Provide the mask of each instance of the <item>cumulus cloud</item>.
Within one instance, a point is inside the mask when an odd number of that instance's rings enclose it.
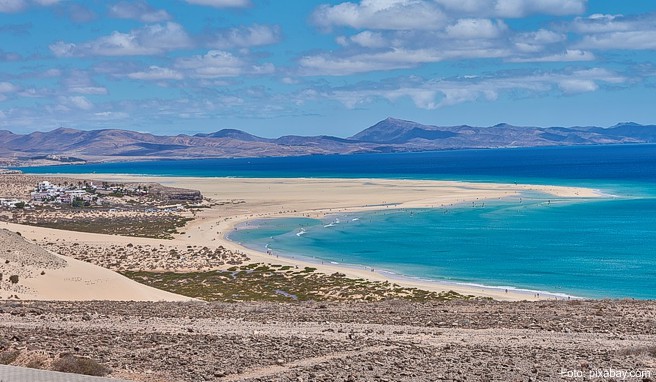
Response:
[[[499,17],[510,18],[523,17],[532,14],[563,15],[582,14],[585,10],[587,0],[489,0],[485,1],[475,0],[433,0],[442,6],[448,13],[456,16],[464,14],[485,17]]]
[[[0,82],[0,93],[2,93],[4,94],[16,92],[18,89],[19,88],[15,85],[9,82]]]
[[[179,72],[175,70],[168,68],[164,68],[157,66],[150,66],[147,70],[134,72],[128,74],[127,77],[134,79],[143,80],[161,81],[164,80],[180,80],[185,77]]]
[[[446,27],[446,32],[449,37],[459,39],[476,39],[480,38],[487,39],[499,38],[508,28],[503,22],[498,20],[494,22],[488,19],[472,19],[468,18],[459,20],[454,24]]]
[[[585,36],[578,45],[578,46],[590,49],[600,49],[645,50],[652,50],[656,49],[656,30],[650,30],[647,31],[616,32]]]
[[[361,29],[365,28],[387,30],[405,30],[438,29],[442,27],[446,21],[456,19],[462,16],[474,16],[482,18],[518,18],[533,14],[560,15],[580,14],[584,12],[587,0],[491,0],[487,1],[473,0],[362,0],[358,2],[345,2],[334,5],[326,4],[320,5],[315,11],[312,18],[315,24],[322,27],[345,26]]]
[[[565,15],[580,14],[585,11],[587,0],[496,0],[495,5],[496,15],[500,17],[523,17],[530,14]]]
[[[355,44],[367,48],[381,48],[385,47],[389,45],[389,41],[384,37],[382,33],[375,32],[369,31],[364,31],[350,37],[341,36],[337,38],[337,43],[341,45],[346,46],[350,44]]]
[[[191,4],[207,6],[218,8],[237,8],[246,7],[250,5],[250,0],[186,0],[187,3]]]
[[[620,15],[611,15],[595,14],[585,18],[576,18],[570,27],[572,31],[579,33],[583,35],[580,40],[576,45],[576,47],[587,49],[609,50],[613,49],[632,50],[652,50],[656,49],[656,15],[646,15],[635,17],[627,17]]]
[[[570,29],[575,32],[587,34],[592,33],[603,33],[635,30],[641,22],[634,20],[627,19],[621,15],[594,14],[587,17],[577,17],[570,25]]]
[[[173,22],[168,22],[164,24],[154,24],[133,30],[128,33],[114,32],[108,36],[104,36],[96,40],[82,44],[68,43],[60,41],[49,46],[52,53],[59,57],[86,56],[117,56],[150,55],[160,54],[172,50],[192,47],[193,42],[181,25]]]
[[[299,59],[299,70],[302,75],[348,75],[367,72],[411,68],[426,64],[450,60],[499,58],[511,62],[566,62],[595,60],[595,56],[585,46],[573,47],[563,26],[553,25],[555,31],[543,28],[533,31],[513,31],[502,18],[524,17],[530,14],[562,15],[579,14],[585,10],[586,0],[492,0],[483,2],[476,0],[361,0],[339,3],[335,5],[325,4],[316,8],[313,15],[314,24],[322,28],[349,27],[357,30],[352,34],[340,35],[335,38],[336,43],[345,49],[307,54]]]
[[[171,19],[170,14],[165,10],[157,10],[153,8],[145,1],[141,0],[142,1],[122,1],[110,7],[109,12],[110,15],[117,18],[129,19],[133,19],[148,23],[154,23],[166,21]]]
[[[507,61],[520,63],[523,62],[564,62],[587,61],[591,61],[595,59],[595,55],[591,52],[575,49],[569,49],[561,53],[558,53],[550,55],[520,58],[512,58]]]
[[[323,75],[340,76],[373,71],[388,70],[411,68],[423,64],[455,59],[470,58],[496,58],[508,56],[508,52],[502,49],[481,47],[475,49],[451,47],[450,49],[428,48],[409,49],[401,48],[394,48],[378,52],[366,53],[360,53],[344,57],[327,54],[310,55],[302,57],[299,61],[301,75]]]
[[[275,67],[271,64],[256,65],[248,62],[226,51],[216,50],[210,50],[206,54],[183,58],[176,60],[175,68],[188,72],[191,77],[200,78],[209,78],[234,77],[245,74],[267,74],[275,72]]]
[[[83,71],[73,70],[64,77],[61,82],[63,86],[68,92],[73,93],[91,95],[103,95],[108,93],[108,91],[105,87],[97,85],[91,78],[88,73]]]
[[[226,49],[236,47],[249,47],[269,45],[274,44],[280,41],[281,35],[280,28],[276,26],[258,25],[254,25],[213,31],[206,33],[207,46],[217,49]]]
[[[512,39],[515,49],[524,53],[531,53],[540,52],[550,45],[562,43],[566,42],[567,37],[564,33],[560,33],[544,29],[540,29],[536,31],[519,33],[513,36]]]
[[[94,108],[93,103],[83,96],[71,96],[69,97],[61,97],[60,100],[63,106],[68,106],[76,108],[82,110],[90,110]]]
[[[577,79],[565,79],[558,82],[558,86],[566,93],[579,93],[596,91],[600,87],[596,82],[591,80]]]
[[[322,27],[345,26],[356,28],[363,28],[393,30],[425,30],[438,29],[444,25],[446,17],[437,5],[431,1],[415,0],[362,0],[358,3],[346,2],[335,5],[323,4],[314,11],[312,19],[315,24]]]
[[[55,93],[50,89],[40,88],[36,88],[32,87],[31,88],[27,88],[20,91],[18,94],[23,97],[32,98],[39,98],[51,96]]]
[[[507,73],[497,73],[487,76],[469,76],[447,79],[425,79],[417,77],[401,78],[394,81],[387,81],[370,84],[358,84],[354,86],[308,92],[302,92],[305,97],[332,99],[342,103],[349,108],[383,99],[392,102],[405,98],[410,99],[418,108],[430,110],[468,102],[496,100],[504,94],[514,94],[518,92],[539,95],[545,95],[556,91],[562,94],[571,94],[596,91],[604,84],[622,84],[628,80],[624,77],[606,69],[592,68],[557,72],[539,72],[523,75],[515,75]]]

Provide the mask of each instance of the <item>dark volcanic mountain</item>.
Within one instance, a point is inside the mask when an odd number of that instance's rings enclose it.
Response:
[[[0,157],[5,158],[5,162],[16,161],[23,163],[36,160],[64,161],[74,161],[78,158],[91,161],[109,161],[135,159],[288,156],[322,154],[340,154],[417,151],[474,148],[527,147],[538,146],[640,143],[656,143],[656,126],[631,123],[622,123],[608,128],[594,127],[550,127],[546,128],[513,126],[506,124],[500,124],[490,127],[475,127],[466,125],[445,127],[424,125],[414,122],[388,118],[349,138],[342,138],[327,136],[285,136],[275,139],[261,138],[239,130],[225,129],[209,134],[162,136],[115,129],[88,131],[61,128],[48,132],[35,132],[24,136],[4,130],[0,131]]]

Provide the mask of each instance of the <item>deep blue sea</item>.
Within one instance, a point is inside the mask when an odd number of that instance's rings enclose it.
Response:
[[[197,160],[118,163],[94,165],[23,168],[26,173],[112,173],[175,176],[230,177],[354,177],[465,180],[483,182],[511,182],[584,186],[599,189],[608,196],[597,200],[567,200],[536,194],[525,194],[521,201],[511,199],[446,209],[392,210],[328,217],[323,221],[304,218],[275,219],[252,222],[231,234],[231,239],[264,251],[268,248],[281,255],[306,257],[321,261],[372,267],[414,277],[514,288],[536,290],[586,297],[629,297],[645,299],[656,299],[656,145],[622,145],[618,146],[599,146],[447,151],[439,152],[279,158]]]

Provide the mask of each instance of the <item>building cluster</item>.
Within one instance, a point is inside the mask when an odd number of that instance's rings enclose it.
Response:
[[[72,204],[76,201],[88,202],[90,203],[98,199],[95,193],[96,187],[91,183],[85,183],[83,187],[82,185],[77,186],[72,184],[63,186],[53,184],[47,181],[38,182],[36,189],[31,194],[31,200],[35,202],[52,202],[64,204]]]

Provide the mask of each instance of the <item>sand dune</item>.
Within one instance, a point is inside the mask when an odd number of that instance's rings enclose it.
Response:
[[[2,246],[0,253],[0,272],[3,276],[0,282],[0,298],[5,299],[38,300],[101,300],[124,301],[189,301],[189,298],[149,287],[135,282],[115,272],[81,261],[51,253],[36,245],[27,241],[20,235],[5,229],[0,229],[0,242]]]

